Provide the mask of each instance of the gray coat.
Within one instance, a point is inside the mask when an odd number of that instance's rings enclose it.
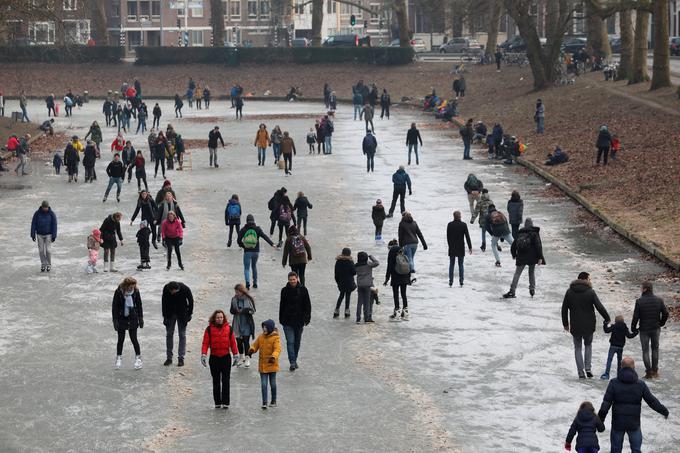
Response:
[[[252,337],[254,340],[255,329],[253,315],[256,311],[254,302],[253,302],[247,297],[237,298],[239,297],[234,296],[231,301],[230,312],[233,316],[231,328],[236,338],[243,337]]]
[[[356,280],[358,288],[367,287],[373,287],[373,278],[372,273],[373,269],[379,265],[379,261],[374,258],[373,256],[369,255],[367,264],[357,264],[355,265],[357,281]]]

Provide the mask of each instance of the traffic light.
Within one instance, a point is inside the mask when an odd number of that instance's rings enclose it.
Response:
[[[176,20],[176,24],[177,28],[181,28],[181,21],[179,17]]]
[[[368,27],[368,20],[364,20],[364,28],[367,29]]]
[[[356,24],[356,19],[355,15],[351,15],[350,20],[350,24],[351,26],[355,26]]]

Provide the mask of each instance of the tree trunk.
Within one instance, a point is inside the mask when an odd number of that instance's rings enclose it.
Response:
[[[629,79],[632,74],[633,36],[632,17],[631,9],[619,12],[621,47],[621,52],[619,66],[617,73],[617,80]]]
[[[649,80],[647,64],[647,40],[649,25],[649,13],[641,10],[636,10],[636,18],[633,53],[632,64],[632,73],[629,82],[631,84],[643,82]],[[663,42],[667,41],[666,37]]]
[[[499,27],[500,25],[500,18],[502,11],[502,0],[491,0],[491,6],[487,41],[485,51],[486,55],[493,56],[497,45]]]
[[[668,43],[669,29],[668,4],[668,0],[655,0],[653,3],[654,25],[654,31],[653,29],[654,38],[653,65],[652,78],[650,90],[654,90],[665,87],[671,87],[669,59],[669,47]]]
[[[588,46],[591,52],[591,55],[600,57],[604,59],[611,57],[611,47],[609,43],[605,20],[600,16],[596,14],[594,8],[586,1],[587,25],[587,34]]]
[[[324,4],[323,0],[312,0],[312,38],[311,45],[314,47],[321,47],[321,38],[322,26],[324,14]]]
[[[408,22],[408,17],[407,4],[406,0],[395,0],[393,6],[395,17],[396,17],[399,29],[399,41],[400,47],[410,47],[410,32]]]
[[[210,0],[210,14],[213,38],[213,47],[220,47],[224,46],[225,31],[224,18],[223,4],[221,0]]]
[[[96,0],[91,2],[91,16],[92,18],[91,37],[95,42],[96,45],[104,46],[108,45],[107,19],[105,11],[105,0]]]

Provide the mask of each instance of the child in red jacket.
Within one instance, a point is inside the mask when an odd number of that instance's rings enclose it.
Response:
[[[612,135],[611,148],[611,159],[614,160],[616,159],[617,152],[623,150],[623,146],[620,140],[617,135]]]
[[[226,314],[221,310],[216,310],[209,319],[209,324],[204,333],[202,347],[201,363],[205,367],[209,364],[213,382],[213,396],[216,409],[222,408],[228,409],[230,402],[230,373],[232,362],[232,358],[230,350],[236,363],[239,359],[238,349],[235,337],[227,320]],[[210,355],[209,360],[207,354],[210,348]]]

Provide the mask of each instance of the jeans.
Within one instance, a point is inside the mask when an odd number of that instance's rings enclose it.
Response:
[[[263,405],[267,405],[268,395],[268,382],[271,387],[271,402],[275,403],[277,399],[276,371],[270,373],[260,373],[261,380],[261,384],[262,398]]]
[[[332,136],[328,135],[326,135],[325,138],[325,148],[324,153],[327,154],[332,154]]]
[[[137,329],[128,329],[130,340],[133,345],[134,350],[136,355],[140,355],[141,353],[139,344],[137,336]],[[124,341],[126,334],[125,335],[126,329],[119,329],[117,332],[117,355],[122,355]]]
[[[177,324],[179,338],[178,355],[180,359],[184,358],[186,351],[186,333],[187,323],[179,319],[175,316],[167,318],[166,331],[166,359],[172,359],[173,355],[173,345],[175,326]]]
[[[51,234],[43,235],[36,235],[41,265],[51,265],[51,250],[52,236]]]
[[[250,284],[250,269],[252,265],[253,280],[253,284],[257,284],[257,263],[259,255],[259,252],[245,251],[243,255],[244,276],[246,284]]]
[[[580,447],[576,449],[576,453],[599,453],[599,449],[594,447]]]
[[[390,116],[389,105],[384,105],[382,106],[381,107],[381,113],[380,117],[382,120],[384,116],[388,116],[387,117],[388,120]]]
[[[94,176],[94,167],[85,167],[85,182],[92,181],[95,179]]]
[[[511,285],[510,290],[511,293],[514,293],[517,287],[519,279],[524,269],[527,265],[516,265],[516,268]],[[535,265],[528,265],[529,270],[529,288],[532,292],[535,288]]]
[[[599,164],[602,156],[603,156],[603,165],[607,165],[608,160],[608,156],[610,148],[608,147],[598,147],[598,149],[596,163]]]
[[[26,107],[22,105],[23,106],[20,106],[22,113],[22,122],[30,122],[29,117],[28,118]]]
[[[412,164],[411,163],[411,155],[412,149],[415,153],[415,155],[416,165],[420,165],[419,164],[418,143],[412,143],[408,145],[408,165]]]
[[[396,206],[397,198],[401,199],[400,200],[400,211],[402,214],[405,210],[405,199],[406,187],[394,186],[392,199],[391,204],[389,211],[389,215],[392,215],[394,211]]]
[[[295,366],[297,363],[297,359],[300,347],[301,339],[304,327],[302,326],[295,326],[283,325],[284,332],[286,339],[288,359],[290,364]]]
[[[464,159],[466,159],[470,158],[470,154],[471,140],[468,138],[463,138],[464,150]]]
[[[591,370],[592,349],[592,343],[593,335],[591,332],[590,334],[583,336],[572,334],[574,347],[576,365],[579,376],[584,376],[584,370],[589,371]],[[585,346],[585,351],[582,353],[582,346]]]
[[[537,117],[536,120],[537,129],[536,130],[538,134],[544,133],[545,128],[544,130],[545,118],[543,117]]]
[[[462,285],[464,281],[464,256],[460,256],[456,257],[454,256],[450,256],[449,271],[449,284],[452,285],[456,259],[458,260],[459,270],[459,283]]]
[[[492,251],[496,262],[500,262],[500,258],[499,253],[497,249],[497,247],[500,237],[492,236],[491,245]],[[503,237],[508,244],[509,245],[513,244],[513,239],[512,235],[508,233],[507,235]]]
[[[608,375],[610,372],[611,365],[614,355],[618,356],[617,357],[617,375],[619,370],[620,370],[623,351],[623,347],[615,346],[610,345],[608,353],[607,361],[606,366],[604,373]]]
[[[143,133],[144,132],[147,130],[146,124],[146,120],[144,119],[138,118],[138,123],[136,131],[136,133],[139,133],[140,129]]]
[[[291,266],[291,271],[296,272],[300,281],[301,286],[305,286],[305,274],[306,264],[298,264],[292,265],[291,263],[290,268]]]
[[[372,320],[371,288],[372,287],[358,287],[358,299],[356,313],[356,320],[360,322],[362,313],[363,311],[364,322]]]
[[[660,333],[660,328],[650,331],[640,331],[640,338],[642,349],[643,360],[645,365],[645,369],[647,372],[651,371],[658,372],[659,347]],[[650,356],[649,352],[650,346],[650,341],[652,350],[651,359],[650,363]]]
[[[610,435],[611,449],[611,453],[621,453],[623,449],[623,443],[625,435],[627,432],[631,450],[631,453],[641,453],[641,449],[643,437],[640,427],[636,431],[617,431],[612,429]]]
[[[374,171],[374,161],[375,153],[366,153],[367,163],[367,172]]]
[[[353,105],[354,109],[354,116],[353,118],[356,122],[357,116],[359,116],[360,115],[362,107],[360,104],[355,104]]]
[[[290,154],[284,154],[283,156],[285,173],[288,174],[292,171],[292,159],[293,155],[292,153]]]
[[[228,355],[220,357],[212,355],[210,356],[209,361],[210,370],[213,382],[213,396],[215,405],[230,405],[230,378],[231,364],[232,360],[231,355],[227,354]]]
[[[341,305],[344,298],[345,304],[345,311],[349,311],[351,295],[352,291],[348,291],[340,290],[339,296],[336,303],[335,312],[339,311]]]
[[[217,148],[209,148],[209,154],[210,166],[213,166],[213,164],[217,165]]]
[[[414,257],[418,247],[418,246],[417,242],[413,244],[405,244],[403,247],[404,253],[406,256],[409,262],[411,272],[415,272],[414,261]]]
[[[18,154],[19,162],[16,168],[15,167],[15,172],[19,173],[18,172],[18,171],[21,167],[21,174],[24,175],[26,174],[25,166],[26,168],[27,159],[26,154],[21,153],[23,154]]]
[[[117,188],[117,197],[119,197],[121,192],[122,187],[123,179],[118,177],[110,177],[107,188],[105,192],[105,197],[108,197],[110,191],[114,184],[116,184]]]
[[[258,154],[258,164],[260,165],[264,165],[265,161],[266,153],[266,148],[257,146]]]
[[[273,143],[272,145],[275,162],[278,162],[280,158],[281,154],[281,144],[279,143]]]

